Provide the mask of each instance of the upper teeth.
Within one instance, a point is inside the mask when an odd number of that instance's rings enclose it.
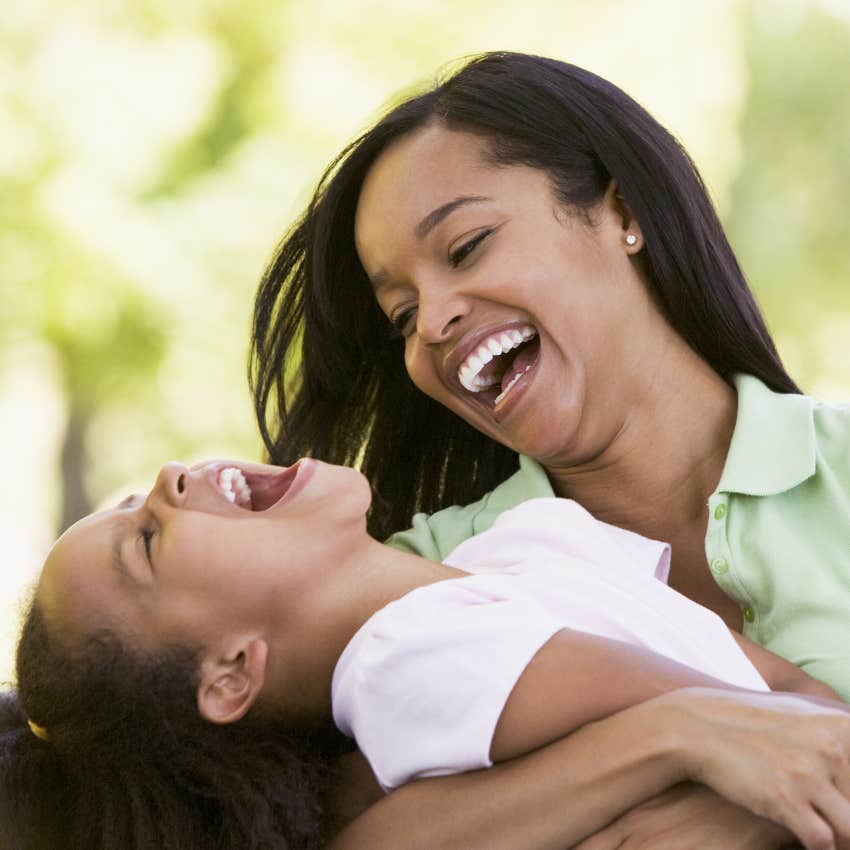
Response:
[[[501,377],[494,374],[489,378],[483,378],[480,374],[486,364],[492,361],[494,357],[508,352],[536,335],[535,329],[528,325],[518,328],[497,332],[483,340],[474,351],[469,354],[458,369],[458,379],[465,388],[472,392],[479,392],[489,387],[500,383]]]
[[[247,483],[243,474],[238,468],[231,467],[227,467],[220,470],[218,481],[221,489],[226,498],[232,503],[238,504],[239,506],[249,508],[252,506],[251,497],[251,490]]]

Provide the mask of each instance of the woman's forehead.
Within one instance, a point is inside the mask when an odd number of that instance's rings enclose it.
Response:
[[[489,167],[486,155],[486,145],[481,138],[470,133],[448,129],[438,125],[432,125],[400,138],[387,147],[376,160],[367,174],[362,187],[358,209],[371,204],[378,194],[385,195],[388,190],[396,197],[408,200],[410,204],[436,202],[444,193],[473,180]],[[409,195],[412,189],[416,195]]]

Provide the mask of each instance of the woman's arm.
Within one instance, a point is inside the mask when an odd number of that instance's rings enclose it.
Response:
[[[644,850],[648,848],[662,848],[666,850],[780,850],[792,850],[800,847],[791,833],[773,822],[756,816],[730,802],[704,786],[682,783],[637,806],[597,833],[575,846],[571,850]]]
[[[813,696],[838,702],[840,698],[834,690],[824,683],[808,674],[787,660],[769,651],[733,630],[731,633],[743,651],[768,685],[773,690]],[[846,705],[844,710],[850,710]]]

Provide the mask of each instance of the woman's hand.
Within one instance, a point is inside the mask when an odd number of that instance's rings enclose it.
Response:
[[[789,829],[808,850],[830,850],[850,844],[850,713],[788,694],[739,692],[688,688],[660,698],[683,720],[679,727],[692,730],[690,740],[683,742],[683,762],[688,778],[709,786],[734,803]]]
[[[636,807],[619,818],[609,826],[574,847],[573,850],[654,850],[659,847],[669,850],[780,850],[791,847],[795,842],[794,837],[784,828],[760,817],[724,799],[706,787],[687,783],[679,785]]]

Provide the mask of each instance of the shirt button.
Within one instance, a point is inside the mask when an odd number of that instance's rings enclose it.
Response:
[[[729,571],[729,565],[726,559],[721,557],[713,559],[710,565],[713,572],[719,575],[722,575]]]
[[[755,619],[755,612],[752,607],[746,606],[743,610],[743,614],[744,618],[748,623],[752,623]]]
[[[722,503],[717,505],[714,512],[714,516],[716,520],[721,520],[725,517],[726,513],[726,505]]]

